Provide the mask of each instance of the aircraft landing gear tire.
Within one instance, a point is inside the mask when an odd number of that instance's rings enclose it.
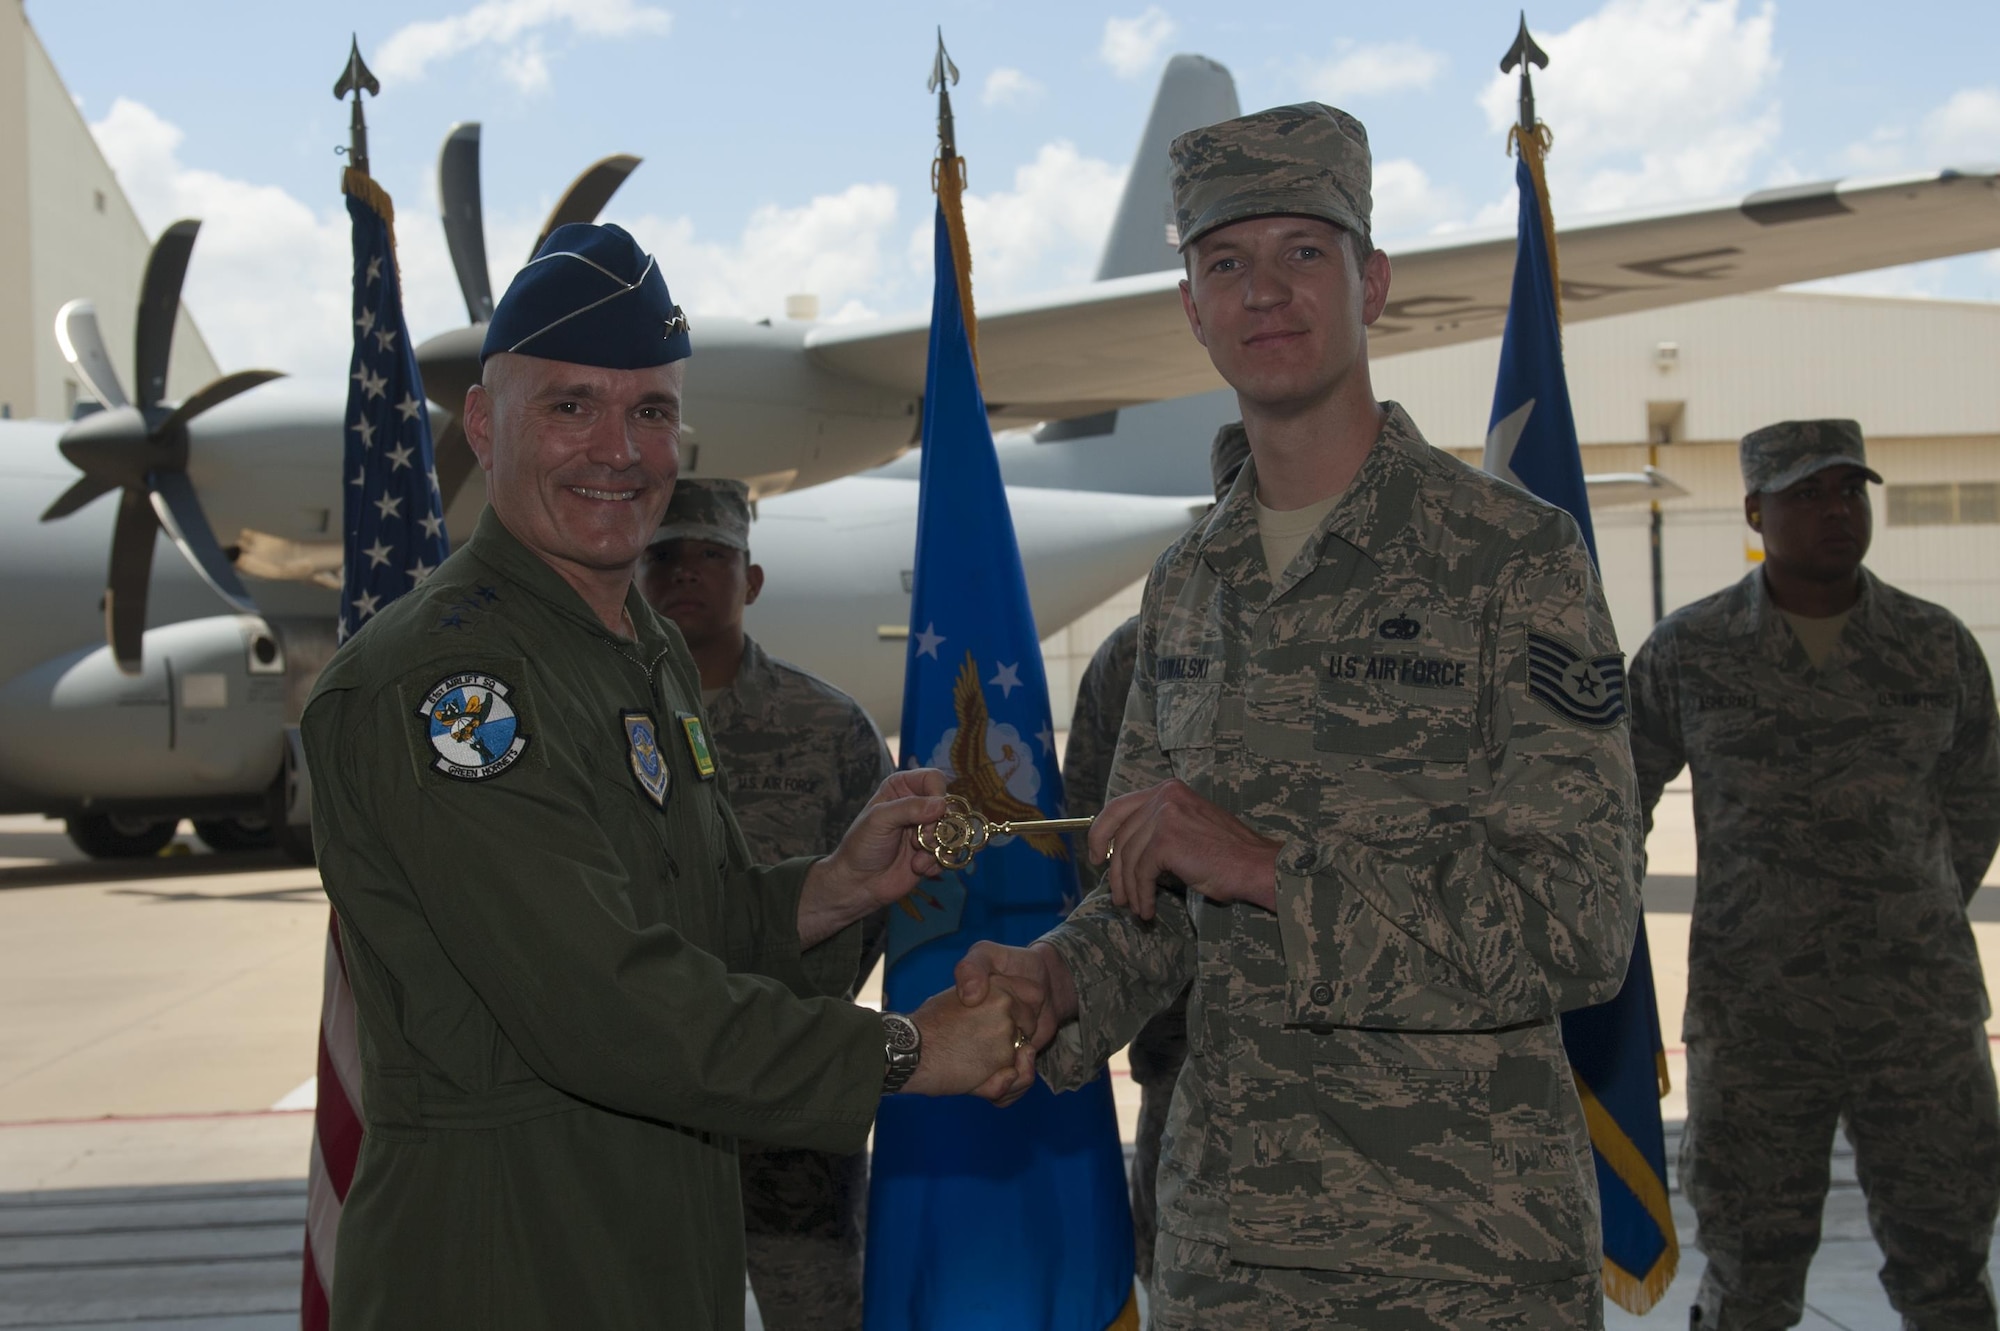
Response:
[[[200,840],[214,852],[224,853],[269,849],[276,843],[269,820],[261,817],[240,816],[232,818],[207,820],[199,819],[194,822],[195,831]]]
[[[66,820],[67,833],[74,844],[87,855],[95,859],[139,858],[155,855],[174,839],[179,822],[173,819],[157,820],[113,814],[93,814],[73,817]]]

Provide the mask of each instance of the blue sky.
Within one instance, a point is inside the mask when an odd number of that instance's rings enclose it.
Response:
[[[1317,96],[1365,119],[1377,154],[1377,232],[1384,240],[1507,220],[1512,174],[1500,147],[1511,96],[1495,65],[1512,38],[1516,9],[1496,4],[1201,6],[1176,3],[680,4],[665,0],[463,0],[250,5],[209,0],[28,0],[27,13],[150,229],[186,214],[207,219],[187,298],[222,362],[334,373],[345,358],[345,224],[335,189],[347,113],[329,94],[354,29],[385,88],[369,108],[375,173],[396,197],[412,327],[420,337],[463,319],[435,216],[434,161],[444,130],[461,118],[484,121],[488,241],[498,288],[563,185],[591,158],[624,150],[648,159],[608,211],[659,253],[677,297],[694,312],[778,313],[788,292],[815,291],[831,316],[916,310],[926,299],[932,104],[922,88],[938,23],[965,78],[956,95],[959,144],[970,161],[975,268],[988,298],[1062,286],[1089,277],[1165,58],[1195,50],[1231,66],[1245,109]],[[1536,86],[1557,142],[1551,165],[1558,216],[1717,197],[1777,182],[2000,161],[2000,5],[1914,1],[1893,10],[1836,0],[1602,0],[1538,5],[1528,18],[1555,61]],[[2000,300],[2000,261],[1991,254],[1841,281],[1843,288]]]

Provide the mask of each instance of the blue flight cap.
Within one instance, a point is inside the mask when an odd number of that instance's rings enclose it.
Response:
[[[611,369],[641,369],[667,364],[691,356],[688,320],[673,302],[655,259],[644,252],[630,234],[617,225],[574,223],[557,228],[511,282],[488,324],[481,351],[481,363],[501,351]]]

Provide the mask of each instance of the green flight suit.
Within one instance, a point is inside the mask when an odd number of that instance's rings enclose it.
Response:
[[[680,718],[699,715],[699,679],[678,632],[630,593],[636,642],[614,636],[551,567],[515,539],[489,510],[468,545],[345,644],[324,672],[303,716],[321,868],[338,917],[358,1013],[366,1137],[341,1220],[332,1301],[334,1327],[741,1327],[744,1257],[734,1137],[845,1153],[862,1149],[878,1101],[885,1060],[879,1017],[837,998],[855,975],[859,927],[801,955],[795,924],[808,859],[754,869],[717,781],[702,778]]]

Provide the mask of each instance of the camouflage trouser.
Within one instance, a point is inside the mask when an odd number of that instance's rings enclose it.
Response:
[[[1150,1331],[1308,1331],[1600,1331],[1604,1324],[1600,1282],[1595,1273],[1547,1284],[1517,1285],[1381,1277],[1342,1272],[1244,1265],[1229,1261],[1225,1248],[1164,1233],[1159,1236],[1158,1265],[1151,1300]]]
[[[766,1331],[857,1331],[861,1324],[862,1234],[861,1210],[868,1190],[866,1154],[843,1156],[807,1150],[764,1148],[745,1144],[740,1160],[748,1274]]]
[[[1186,1017],[1188,996],[1185,991],[1173,1005],[1149,1020],[1132,1042],[1128,1055],[1134,1081],[1140,1086],[1142,1094],[1130,1183],[1131,1208],[1135,1242],[1135,1272],[1150,1293],[1157,1231],[1157,1176],[1163,1136],[1174,1087],[1187,1052]]]
[[[1885,1255],[1881,1283],[1910,1331],[1992,1330],[1996,1324],[1994,1292],[1986,1269],[2000,1191],[2000,1110],[1985,1032],[1977,1023],[1894,1019],[1877,1014],[1850,1014],[1832,1030],[1819,1026],[1688,1040],[1688,1119],[1680,1156],[1680,1182],[1699,1219],[1698,1242],[1709,1263],[1698,1294],[1702,1331],[1757,1331],[1794,1326],[1802,1317],[1808,1267],[1818,1245],[1835,1127],[1844,1118],[1875,1239]]]

